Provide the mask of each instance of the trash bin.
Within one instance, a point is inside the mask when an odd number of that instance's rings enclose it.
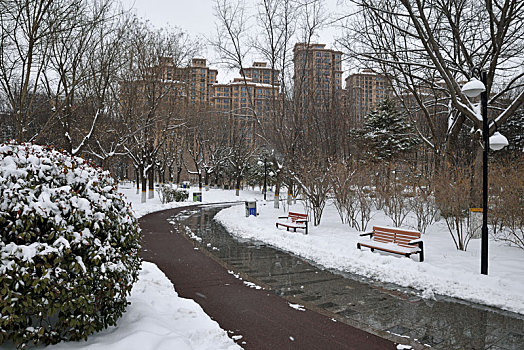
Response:
[[[196,202],[202,202],[202,192],[193,192],[193,201]]]
[[[250,217],[248,216],[252,215],[256,217],[257,215],[256,201],[246,201],[245,204],[245,211],[246,217]]]

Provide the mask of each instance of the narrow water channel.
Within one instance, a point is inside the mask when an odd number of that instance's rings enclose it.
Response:
[[[235,273],[242,273],[248,280],[257,283],[279,295],[301,301],[305,306],[323,310],[333,315],[336,319],[364,329],[381,331],[404,337],[434,349],[465,349],[520,350],[524,349],[524,316],[518,314],[450,298],[438,296],[433,300],[422,299],[415,290],[369,280],[360,276],[327,270],[292,254],[276,249],[261,242],[236,238],[230,235],[220,224],[212,219],[221,207],[206,207],[200,209],[180,212],[172,222],[194,239],[196,245],[201,249],[205,249],[228,266]]]

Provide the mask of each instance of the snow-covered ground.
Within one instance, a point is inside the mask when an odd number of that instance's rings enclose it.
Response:
[[[189,200],[182,202],[174,202],[162,204],[158,197],[158,193],[155,191],[153,199],[147,199],[146,203],[141,203],[141,195],[136,193],[136,190],[131,183],[119,184],[119,191],[126,195],[137,217],[140,217],[150,213],[166,209],[195,204],[201,204],[198,202],[192,202],[193,194],[194,191],[199,191],[198,187],[192,187],[188,190],[189,194]],[[202,193],[202,203],[216,203],[240,201],[250,201],[263,199],[259,191],[240,191],[239,196],[235,196],[235,190],[225,190],[212,188],[207,191],[203,188]]]
[[[436,294],[449,296],[497,307],[524,314],[524,274],[521,269],[524,264],[524,250],[499,242],[489,241],[489,276],[480,275],[480,239],[471,240],[467,252],[459,251],[455,248],[449,232],[443,219],[429,227],[424,237],[425,262],[419,263],[417,255],[408,258],[370,250],[365,248],[361,251],[356,248],[360,233],[342,223],[334,205],[327,204],[320,224],[317,228],[310,225],[309,234],[288,232],[284,229],[275,227],[276,218],[285,214],[283,209],[274,209],[272,201],[265,203],[261,200],[258,204],[259,217],[245,218],[243,206],[235,206],[219,212],[215,218],[236,236],[262,241],[313,261],[326,267],[358,274],[382,281],[418,289],[424,298],[434,298]],[[375,211],[368,227],[369,232],[373,225],[392,226],[391,220],[380,211]],[[291,211],[304,212],[304,206],[299,202],[291,207]],[[405,228],[412,229],[413,217],[406,221]]]
[[[192,300],[178,297],[173,285],[154,263],[143,262],[139,279],[133,288],[129,299],[131,303],[116,327],[112,327],[90,336],[87,342],[68,342],[46,347],[46,350],[66,350],[78,349],[101,350],[135,350],[214,349],[240,349],[220,326],[208,317],[197,303]]]
[[[87,341],[61,343],[45,347],[46,350],[166,350],[189,350],[242,349],[227,334],[219,325],[208,316],[197,303],[192,300],[179,297],[172,284],[163,273],[155,264],[148,262],[143,262],[138,282],[133,286],[129,299],[131,303],[117,325],[90,336]],[[138,218],[152,212],[174,207],[190,205],[194,202],[176,202],[163,205],[158,198],[157,192],[154,199],[148,199],[146,203],[141,203],[135,189],[129,184],[123,184],[118,189],[126,195]],[[226,191],[213,189],[209,191],[203,191],[203,201],[207,203],[241,200],[253,200],[256,194],[249,192],[242,191],[241,196],[236,197],[234,191]],[[15,348],[5,344],[0,346],[0,350],[11,350]]]
[[[283,209],[274,209],[270,194],[267,203],[263,201],[260,192],[242,191],[237,198],[234,190],[211,189],[203,192],[203,203],[212,203],[249,200],[257,200],[259,216],[246,218],[244,214],[244,206],[234,206],[220,212],[216,218],[226,226],[233,234],[262,241],[304,257],[325,266],[419,289],[424,297],[430,298],[437,294],[447,295],[499,307],[524,314],[524,276],[521,271],[524,264],[524,251],[495,242],[490,242],[490,276],[484,276],[479,273],[480,265],[479,240],[472,240],[467,252],[461,252],[456,250],[443,221],[431,226],[424,236],[426,261],[419,264],[417,256],[411,259],[356,249],[356,243],[359,238],[357,232],[342,224],[334,206],[327,205],[320,227],[310,227],[309,235],[276,229],[274,224],[277,217],[284,214]],[[50,350],[81,349],[136,350],[179,349],[236,349],[240,348],[215,321],[211,320],[196,302],[179,297],[168,278],[153,263],[143,262],[139,280],[133,288],[129,299],[131,304],[116,326],[93,335],[86,342],[62,343],[45,348]],[[178,203],[161,204],[156,193],[154,199],[148,199],[146,203],[140,203],[140,196],[130,184],[120,185],[120,191],[126,195],[138,217],[160,210],[194,204],[189,201]],[[389,225],[391,221],[380,212],[375,212],[370,227],[374,224]],[[294,211],[305,212],[301,203],[291,206]],[[0,349],[12,349],[4,344]]]

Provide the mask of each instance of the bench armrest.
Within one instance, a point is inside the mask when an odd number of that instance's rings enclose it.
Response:
[[[366,233],[360,234],[360,236],[372,236],[373,234],[373,232],[370,232]]]
[[[423,242],[424,241],[420,238],[412,240],[411,241],[407,243],[410,245],[418,245],[418,244]]]
[[[289,217],[287,216],[279,216],[278,219],[286,219]]]

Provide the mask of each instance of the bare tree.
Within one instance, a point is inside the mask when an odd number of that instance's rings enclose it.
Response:
[[[98,121],[109,117],[109,108],[118,106],[109,99],[115,99],[113,92],[117,90],[118,74],[123,63],[122,54],[127,48],[126,35],[130,24],[128,18],[123,16],[113,5],[112,0],[101,0],[90,3],[84,2],[75,7],[75,11],[71,16],[57,25],[58,33],[52,36],[49,49],[50,57],[42,75],[43,84],[55,112],[54,119],[49,120],[36,140],[46,136],[46,128],[53,126],[53,134],[60,134],[60,139],[56,140],[55,145],[61,145],[70,153],[74,155],[79,154],[86,146],[92,137]],[[60,133],[55,132],[57,128],[61,129]]]
[[[469,196],[471,189],[470,172],[472,170],[466,167],[454,166],[447,166],[439,173],[438,178],[435,182],[435,190],[437,198],[437,205],[447,224],[450,233],[457,249],[465,251],[472,237],[472,232],[469,228]]]
[[[358,65],[379,70],[389,78],[394,91],[416,124],[420,136],[426,146],[432,149],[438,161],[442,155],[449,156],[457,153],[457,138],[463,128],[482,130],[482,121],[475,102],[468,99],[461,91],[461,85],[472,76],[473,69],[477,67],[487,71],[487,91],[491,113],[494,117],[490,127],[490,134],[510,118],[515,111],[524,104],[524,94],[521,90],[511,101],[504,101],[508,93],[522,87],[524,73],[520,67],[524,57],[524,28],[521,23],[524,18],[524,2],[517,0],[501,0],[484,2],[432,0],[428,1],[396,0],[387,2],[375,0],[357,0],[349,2],[358,8],[343,18],[347,30],[344,38],[339,41]],[[480,170],[482,152],[478,142],[474,142],[475,161],[474,166]],[[479,140],[479,132],[473,132],[469,137]]]
[[[34,135],[39,133],[39,125],[35,122],[33,105],[42,90],[39,82],[50,57],[50,48],[54,38],[65,29],[60,27],[60,23],[70,23],[69,19],[76,13],[76,8],[82,4],[82,0],[65,1],[45,0],[2,0],[0,4],[0,85],[2,93],[8,101],[11,112],[15,115],[16,131],[16,138],[21,142],[34,138]]]
[[[122,77],[120,90],[122,103],[122,121],[126,127],[127,143],[123,146],[140,175],[142,184],[142,201],[146,200],[147,182],[149,178],[150,198],[153,194],[153,172],[156,162],[157,154],[166,142],[171,130],[179,127],[185,123],[182,119],[186,104],[185,95],[186,88],[183,81],[175,79],[189,63],[189,59],[196,53],[196,45],[182,30],[169,28],[159,30],[151,29],[147,23],[134,26],[130,35],[131,47],[128,53],[128,68]]]
[[[331,170],[328,161],[323,160],[323,155],[319,152],[311,151],[307,153],[303,153],[297,161],[294,169],[293,178],[300,188],[305,198],[306,205],[313,210],[314,224],[316,227],[320,224],[323,211],[328,199],[328,194],[331,189],[331,183],[329,180]]]

